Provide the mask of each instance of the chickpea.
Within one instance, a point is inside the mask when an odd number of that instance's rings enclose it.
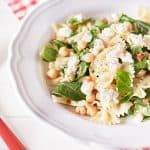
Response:
[[[92,116],[94,116],[97,112],[98,111],[97,107],[91,105],[90,103],[86,102],[87,114],[87,115]]]
[[[87,24],[88,29],[91,30],[92,28],[92,24],[93,23],[89,22]]]
[[[93,106],[93,107],[88,108],[87,111],[87,115],[92,116],[94,116],[97,112],[97,108]]]
[[[136,77],[140,78],[144,76],[146,73],[146,71],[144,70],[142,70],[138,72],[136,76]]]
[[[146,104],[150,103],[149,102],[149,99],[147,98],[145,99],[143,99],[143,103]]]
[[[75,112],[79,114],[84,115],[86,114],[86,108],[82,106],[78,106],[75,108]]]
[[[69,56],[71,50],[65,47],[61,47],[59,50],[59,55],[64,57]]]
[[[53,79],[57,78],[58,77],[60,73],[59,70],[55,69],[52,69],[52,68],[47,72],[47,76]]]
[[[128,26],[128,30],[130,33],[133,29],[133,25],[131,24],[132,23],[126,22]]]
[[[80,40],[79,42],[78,40],[78,48],[82,50],[82,49],[86,48],[87,44],[85,41]]]
[[[83,60],[89,63],[93,61],[95,59],[95,55],[91,53],[87,53],[87,55],[86,53],[84,57],[83,55]]]
[[[86,101],[90,103],[91,103],[96,99],[96,95],[93,93],[89,94],[91,95],[86,96]]]

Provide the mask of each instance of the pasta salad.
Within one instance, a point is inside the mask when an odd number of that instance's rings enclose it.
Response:
[[[94,120],[102,124],[116,124],[120,123],[125,119],[132,115],[140,121],[142,121],[150,118],[150,24],[130,17],[124,14],[118,15],[114,15],[110,18],[106,18],[96,19],[83,17],[81,14],[77,14],[68,18],[66,22],[62,23],[53,24],[54,35],[41,51],[40,55],[42,59],[48,63],[47,76],[54,88],[51,92],[52,98],[55,102],[73,106],[75,112],[81,115],[88,116]]]

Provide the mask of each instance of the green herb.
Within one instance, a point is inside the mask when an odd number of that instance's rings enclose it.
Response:
[[[76,31],[75,31],[71,33],[70,37],[74,36],[79,33]]]
[[[150,88],[149,88],[145,90],[146,94],[146,98],[149,98],[150,100]]]
[[[116,76],[116,83],[120,98],[121,102],[126,102],[130,100],[132,98],[133,94],[133,90],[131,86],[131,77],[130,73],[123,70],[118,70]]]
[[[131,53],[135,56],[139,53],[143,52],[142,48],[138,46],[135,46],[131,47]]]
[[[146,106],[137,104],[136,103],[135,108],[136,111],[141,113],[145,116],[150,116],[150,106],[148,105],[146,105]]]
[[[97,29],[93,28],[95,29],[93,29],[90,31],[92,35],[92,39],[95,39],[97,36]]]
[[[42,56],[43,60],[50,62],[48,61],[55,61],[57,56],[57,52],[58,54],[57,50],[53,49],[54,48],[50,48],[46,46],[42,49],[41,54],[41,58]]]
[[[143,121],[147,121],[150,120],[150,116],[145,116],[143,120]]]
[[[143,60],[134,64],[135,71],[138,72],[141,70],[146,70],[148,68],[148,64],[146,59]]]
[[[52,92],[53,95],[61,96],[64,97],[69,98],[73,100],[77,101],[85,99],[85,95],[81,92],[80,88],[81,88],[82,83],[77,81],[78,82],[68,82],[62,83],[55,88]]]
[[[80,51],[78,48],[78,46],[77,42],[74,42],[74,40],[71,44],[72,47],[74,51],[78,54]]]
[[[90,19],[92,18],[84,18],[80,21],[77,19],[73,17],[69,20],[69,23],[73,26],[83,25],[92,20]]]
[[[90,65],[85,62],[81,62],[79,66],[79,68],[77,72],[77,79],[76,77],[77,80],[84,76],[88,70],[89,66]]]
[[[49,42],[54,46],[58,48],[57,49],[61,48],[62,47],[67,47],[69,45],[63,41],[57,40],[53,40]]]
[[[116,80],[117,88],[119,93],[125,93],[130,90],[131,90],[131,76],[129,72],[122,70],[118,70],[116,76]]]
[[[124,14],[122,14],[122,16],[120,18],[120,22],[129,22],[133,24],[135,31],[136,34],[148,34],[150,31],[150,24],[148,23],[146,23],[142,21],[134,19]]]
[[[108,23],[105,22],[100,20],[96,20],[95,25],[101,30],[102,30],[107,27],[109,27]]]

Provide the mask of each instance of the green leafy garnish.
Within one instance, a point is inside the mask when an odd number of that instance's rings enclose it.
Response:
[[[102,30],[107,27],[109,27],[108,23],[105,22],[100,20],[96,20],[95,25],[101,30]]]
[[[53,40],[51,41],[50,42],[50,43],[52,46],[57,48],[58,49],[62,47],[67,47],[69,45],[63,41],[57,40]]]
[[[148,63],[146,59],[143,60],[134,64],[135,71],[138,72],[141,70],[146,70],[148,67]]]
[[[58,54],[57,50],[53,49],[54,48],[50,48],[46,46],[44,47],[43,48],[41,52],[41,55],[42,59],[49,62],[50,61],[55,61],[57,56],[57,52]]]
[[[76,41],[75,43],[74,40],[71,44],[71,45],[73,49],[76,53],[79,53],[81,51],[78,49],[78,45]]]
[[[147,106],[136,104],[135,106],[135,110],[138,112],[142,113],[144,116],[150,116],[150,105],[145,105]]]
[[[131,76],[129,72],[122,70],[118,70],[116,76],[116,80],[117,90],[118,90],[121,101],[122,102],[126,102],[130,100],[132,98],[133,92],[132,85],[131,87],[132,83]]]
[[[85,95],[81,92],[80,88],[81,88],[82,83],[77,81],[78,82],[68,82],[62,83],[55,88],[52,92],[53,95],[65,97],[73,100],[77,101],[85,99]]]
[[[122,16],[120,18],[120,22],[129,22],[133,24],[134,28],[136,34],[148,34],[150,31],[150,24],[148,23],[146,23],[142,21],[134,19],[124,14],[122,14]]]
[[[149,88],[145,90],[146,94],[146,98],[149,98],[150,100],[150,88]]]
[[[131,53],[135,56],[139,53],[143,52],[142,48],[138,46],[135,46],[131,47]]]
[[[77,80],[84,76],[87,72],[89,67],[89,66],[90,65],[85,62],[81,62],[78,69],[77,74],[77,79],[76,77]]]

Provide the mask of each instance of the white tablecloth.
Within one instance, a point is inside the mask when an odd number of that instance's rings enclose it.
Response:
[[[9,126],[25,145],[28,149],[33,150],[58,150],[62,149],[63,150],[67,149],[66,150],[70,148],[72,150],[86,150],[95,149],[104,150],[104,148],[100,146],[99,148],[96,147],[92,148],[88,146],[90,145],[85,145],[74,139],[65,134],[59,130],[36,118],[23,102],[21,100],[17,98],[11,85],[11,83],[9,79],[9,75],[7,71],[7,66],[8,46],[10,41],[13,35],[16,31],[20,23],[13,15],[9,9],[0,1],[0,113],[5,121]]]

